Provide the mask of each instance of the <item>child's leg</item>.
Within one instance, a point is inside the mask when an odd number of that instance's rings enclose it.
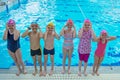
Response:
[[[87,68],[87,62],[84,62],[84,75],[87,76],[86,70]]]
[[[46,76],[47,70],[46,66],[48,58],[48,55],[44,55],[44,76]]]
[[[84,75],[87,76],[86,69],[87,69],[87,65],[88,59],[90,54],[84,54],[84,60],[83,58],[84,62]]]
[[[78,76],[81,76],[81,71],[82,61],[80,59],[79,64],[79,69]]]
[[[97,76],[99,76],[98,70],[103,59],[103,57],[100,57],[97,65],[96,69],[95,73],[96,71]]]
[[[54,55],[50,55],[51,63],[52,63],[51,67],[51,71],[50,71],[49,75],[52,75],[53,74],[54,66]]]
[[[35,71],[33,73],[34,77],[37,73],[37,69],[36,62],[36,56],[37,55],[33,56],[32,57],[34,63],[34,67]]]
[[[79,53],[78,52],[79,56],[79,69],[78,76],[81,76],[81,67],[82,65],[83,55]]]
[[[94,59],[93,71],[92,75],[96,74],[95,73],[98,62],[99,59],[95,54]]]
[[[42,66],[41,55],[38,56],[38,60],[40,67],[40,76],[42,76]]]
[[[14,61],[18,69],[18,73],[17,71],[16,75],[19,76],[21,72],[20,64],[18,64],[17,59],[15,53],[14,53],[9,50],[8,51],[10,55]]]
[[[68,74],[70,74],[70,68],[71,62],[71,58],[73,50],[73,48],[71,49],[69,49],[68,54]]]
[[[65,72],[65,65],[67,53],[67,51],[64,47],[63,50],[63,69],[62,74],[66,73]]]
[[[18,49],[15,53],[17,58],[18,64],[19,62],[21,66],[22,64],[22,70],[25,75],[27,72],[25,69],[24,62],[23,64],[21,53],[20,49]]]

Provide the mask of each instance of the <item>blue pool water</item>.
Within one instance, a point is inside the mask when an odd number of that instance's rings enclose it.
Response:
[[[105,57],[102,63],[102,65],[113,66],[120,66],[120,20],[120,1],[118,0],[115,1],[111,0],[110,1],[104,0],[58,0],[27,0],[29,1],[25,4],[21,4],[21,5],[19,8],[10,10],[9,14],[2,14],[2,16],[0,19],[0,64],[0,68],[8,68],[14,64],[13,60],[12,60],[7,51],[6,44],[7,42],[2,40],[3,32],[5,29],[5,21],[6,23],[8,19],[14,19],[16,22],[17,29],[22,33],[25,31],[32,21],[37,21],[39,25],[42,29],[42,32],[45,32],[45,30],[47,23],[51,21],[54,22],[56,31],[59,34],[61,30],[67,19],[71,18],[74,22],[76,27],[77,33],[78,35],[78,31],[82,26],[83,22],[85,18],[89,18],[90,19],[92,23],[92,27],[98,37],[99,35],[101,30],[105,29],[106,30],[107,30],[109,35],[119,36],[117,37],[119,38],[115,40],[108,43],[107,45]],[[29,66],[32,65],[33,65],[32,59],[30,55],[30,46],[29,39],[27,36],[26,38],[22,38],[20,39],[22,55],[24,63]],[[58,41],[59,40],[55,40],[55,65],[57,66],[61,66],[62,64],[62,48],[63,38],[62,38]],[[72,56],[72,66],[77,66],[78,64],[78,51],[77,53],[79,40],[80,39],[76,38],[74,40],[74,50]],[[94,53],[97,44],[94,42],[92,42],[92,49],[89,60],[88,65],[92,65],[94,60]],[[40,42],[42,47],[43,49],[44,47],[44,43],[43,38]],[[43,55],[42,56],[42,62],[44,62]],[[48,65],[50,65],[50,60],[48,60]]]

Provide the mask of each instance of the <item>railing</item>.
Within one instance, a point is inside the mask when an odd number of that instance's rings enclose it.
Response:
[[[3,0],[5,1],[0,0],[0,6],[5,6],[6,12],[9,13],[9,4],[14,3],[12,2],[16,1],[16,0],[6,0],[7,1]],[[21,5],[21,1],[19,0],[17,0],[18,1],[17,2],[19,6]]]

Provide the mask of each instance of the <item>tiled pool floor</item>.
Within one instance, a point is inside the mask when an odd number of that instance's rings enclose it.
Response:
[[[83,74],[80,78],[77,74],[78,72],[78,67],[71,67],[71,74],[66,74],[68,73],[64,74],[59,73],[62,71],[62,67],[56,66],[55,67],[54,74],[51,76],[47,75],[46,77],[42,76],[43,77],[39,77],[39,75],[33,76],[32,73],[34,68],[32,67],[34,66],[27,66],[26,68],[28,73],[25,75],[21,74],[20,76],[16,76],[15,74],[16,70],[17,70],[15,66],[14,66],[9,69],[0,69],[0,80],[120,80],[120,68],[119,66],[111,67],[113,68],[112,71],[110,67],[103,67],[105,66],[100,67],[100,68],[99,72],[101,73],[100,76],[95,76],[97,75],[93,76],[91,75],[92,69],[92,67],[88,67],[87,70],[88,75],[86,78]],[[49,66],[48,69],[48,73],[50,69],[50,68]],[[83,70],[83,67],[82,68]]]

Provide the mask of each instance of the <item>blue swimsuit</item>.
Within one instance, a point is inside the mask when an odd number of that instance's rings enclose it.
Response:
[[[16,52],[16,50],[20,48],[19,38],[20,38],[20,36],[17,40],[14,40],[14,34],[10,34],[8,30],[7,42],[7,46],[8,50],[9,50],[14,53]]]

